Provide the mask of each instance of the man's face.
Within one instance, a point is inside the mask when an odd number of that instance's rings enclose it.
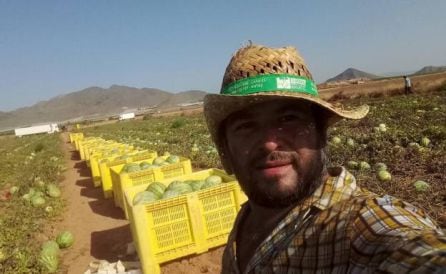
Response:
[[[325,164],[322,157],[322,150],[323,146],[321,138],[316,127],[315,119],[309,105],[303,102],[290,102],[286,100],[276,100],[257,104],[231,115],[226,121],[224,127],[227,148],[226,149],[233,169],[243,189],[250,199],[258,204],[270,207],[286,206],[311,194],[319,184]]]

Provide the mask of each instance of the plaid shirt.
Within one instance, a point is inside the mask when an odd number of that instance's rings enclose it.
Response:
[[[407,203],[390,196],[381,197],[357,186],[354,176],[343,168],[338,168],[338,176],[330,177],[325,184],[318,188],[312,196],[291,210],[260,245],[246,267],[244,273],[390,273],[446,273],[446,238],[443,233],[429,218],[424,212]],[[238,225],[250,209],[247,202],[239,212],[224,252],[223,259],[222,273],[241,273],[238,266],[236,251],[236,237]]]

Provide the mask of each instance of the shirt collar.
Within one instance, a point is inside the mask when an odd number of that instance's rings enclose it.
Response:
[[[343,167],[336,167],[328,169],[329,175],[327,181],[318,188],[313,194],[310,198],[310,204],[322,210],[324,210],[343,200],[351,198],[353,194],[359,190],[357,186],[355,177],[348,171]]]

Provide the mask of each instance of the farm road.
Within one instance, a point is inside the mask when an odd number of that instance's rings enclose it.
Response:
[[[62,221],[56,225],[57,230],[69,230],[75,235],[75,241],[72,247],[64,251],[61,269],[63,273],[82,274],[87,270],[90,263],[97,260],[106,260],[110,262],[123,261],[137,261],[136,255],[126,255],[127,245],[132,242],[131,234],[128,222],[125,218],[123,211],[119,208],[115,207],[112,199],[105,199],[101,188],[95,188],[92,182],[90,170],[86,165],[85,161],[80,160],[79,154],[69,142],[68,134],[64,132],[61,136],[63,141],[62,148],[65,153],[65,160],[68,168],[64,174],[65,178],[61,183],[63,187],[63,197],[66,201],[67,206]],[[162,265],[162,274],[179,273],[221,273],[221,259],[224,247],[220,247],[203,254],[177,260]]]
[[[85,162],[80,160],[79,155],[75,150],[74,146],[68,143],[69,138],[67,134],[62,134],[63,144],[63,148],[65,152],[65,159],[68,168],[65,174],[65,180],[61,183],[63,186],[63,195],[67,205],[63,220],[58,226],[60,230],[65,229],[71,231],[75,237],[74,245],[65,252],[63,256],[63,264],[60,268],[68,273],[78,274],[83,273],[87,270],[90,263],[96,260],[105,260],[112,262],[125,259],[127,244],[132,241],[128,223],[120,209],[114,206],[113,200],[103,198],[102,188],[94,188],[92,181],[90,171]]]

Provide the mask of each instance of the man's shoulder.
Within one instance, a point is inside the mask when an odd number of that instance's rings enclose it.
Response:
[[[378,233],[386,233],[390,231],[401,230],[433,230],[439,233],[443,232],[428,215],[424,210],[396,197],[389,195],[378,195],[363,189],[358,195],[352,197],[352,203],[356,205],[358,215],[355,220],[356,225],[360,222],[361,226],[366,226]]]

